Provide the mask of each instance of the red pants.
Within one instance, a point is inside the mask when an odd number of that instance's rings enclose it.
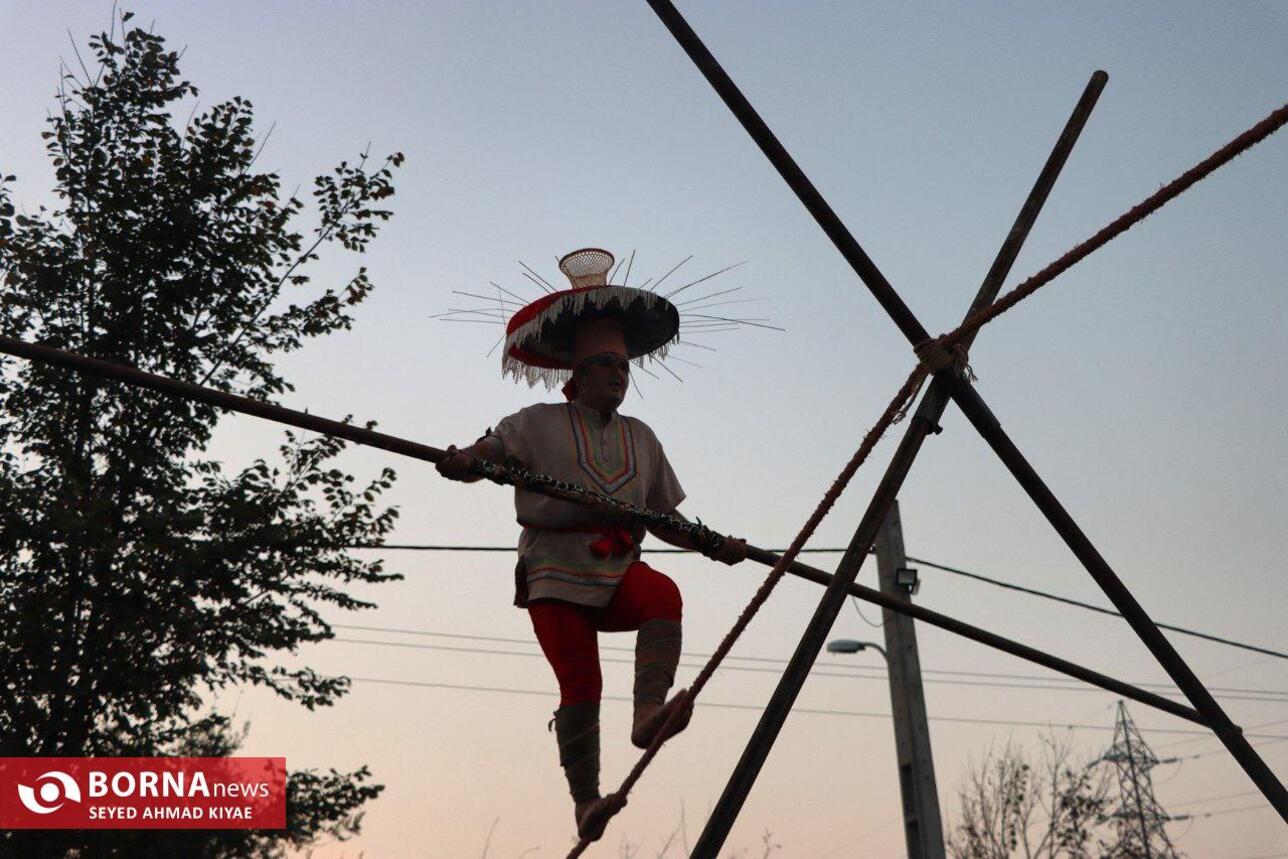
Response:
[[[670,578],[638,560],[631,565],[618,585],[609,604],[601,609],[548,599],[530,602],[528,609],[537,639],[558,680],[561,694],[561,706],[575,703],[600,701],[602,682],[598,653],[597,633],[637,630],[644,621],[659,619],[681,622],[682,603],[679,589]]]

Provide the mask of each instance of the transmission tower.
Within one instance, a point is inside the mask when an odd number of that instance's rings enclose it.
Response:
[[[1144,859],[1177,859],[1181,856],[1173,846],[1165,830],[1169,817],[1154,795],[1151,771],[1160,761],[1142,738],[1127,710],[1124,702],[1120,700],[1117,706],[1117,717],[1113,745],[1100,759],[1115,766],[1120,796],[1118,806],[1112,815],[1118,826],[1117,852],[1112,855]]]

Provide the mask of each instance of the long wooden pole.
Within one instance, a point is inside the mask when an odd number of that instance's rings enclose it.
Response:
[[[444,450],[350,424],[169,378],[126,366],[0,335],[0,352],[82,373],[111,379],[130,385],[333,436],[424,461],[437,462],[446,454]],[[860,599],[919,620],[1199,724],[1204,724],[1197,712],[1180,703],[1004,637],[916,605],[909,605],[868,587],[852,583],[847,592]],[[537,492],[581,504],[599,505],[613,515],[629,516],[631,506],[577,487],[574,491],[563,490],[555,481],[525,471],[491,463],[479,462],[480,474],[502,485],[519,485]],[[793,575],[826,586],[834,579],[829,573],[796,561],[787,568]],[[748,558],[771,568],[780,560],[773,552],[749,545]],[[637,520],[647,524],[660,521],[677,528],[688,523],[647,510],[648,517]],[[709,532],[723,541],[725,536]]]
[[[427,445],[335,420],[148,372],[136,368],[0,335],[0,351],[35,361],[121,382],[130,385],[325,434],[436,464],[446,455],[446,451]],[[700,549],[709,552],[719,548],[726,537],[701,525],[625,502],[525,469],[475,458],[471,467],[472,472],[501,485],[514,485],[533,492],[592,507],[610,517],[621,517],[688,535]]]

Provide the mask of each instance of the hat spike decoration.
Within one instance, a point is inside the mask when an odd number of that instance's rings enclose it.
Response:
[[[569,380],[575,368],[577,332],[596,320],[612,319],[620,324],[626,357],[649,376],[645,363],[656,362],[679,381],[684,380],[665,363],[673,347],[692,346],[714,351],[711,347],[693,341],[693,335],[722,332],[747,326],[775,328],[762,319],[744,319],[696,312],[757,299],[709,300],[740,290],[741,286],[702,295],[685,295],[683,301],[673,302],[671,297],[743,264],[730,265],[661,294],[656,290],[693,256],[687,256],[655,281],[651,277],[637,287],[627,286],[635,254],[620,262],[607,250],[590,247],[573,251],[558,259],[558,266],[572,287],[558,291],[541,275],[521,261],[522,276],[543,291],[532,301],[492,281],[496,298],[454,289],[453,293],[490,301],[496,304],[472,310],[454,309],[434,317],[449,321],[469,321],[504,325],[505,332],[488,353],[502,345],[502,374],[534,385],[540,381],[549,390]],[[624,263],[627,269],[621,284],[610,283]]]

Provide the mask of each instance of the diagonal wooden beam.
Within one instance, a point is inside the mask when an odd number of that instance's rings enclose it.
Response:
[[[1288,792],[1125,586],[1009,438],[977,391],[949,369],[937,373],[955,402],[1009,470],[1157,660],[1275,809],[1288,823]],[[669,0],[647,0],[654,11],[728,107],[913,346],[929,339],[929,334],[741,92]],[[802,641],[817,637],[816,627],[829,621],[827,607],[844,601],[844,584],[839,575],[826,593]],[[813,656],[803,666],[798,665],[793,673],[808,672]],[[802,679],[785,677],[780,685]]]

